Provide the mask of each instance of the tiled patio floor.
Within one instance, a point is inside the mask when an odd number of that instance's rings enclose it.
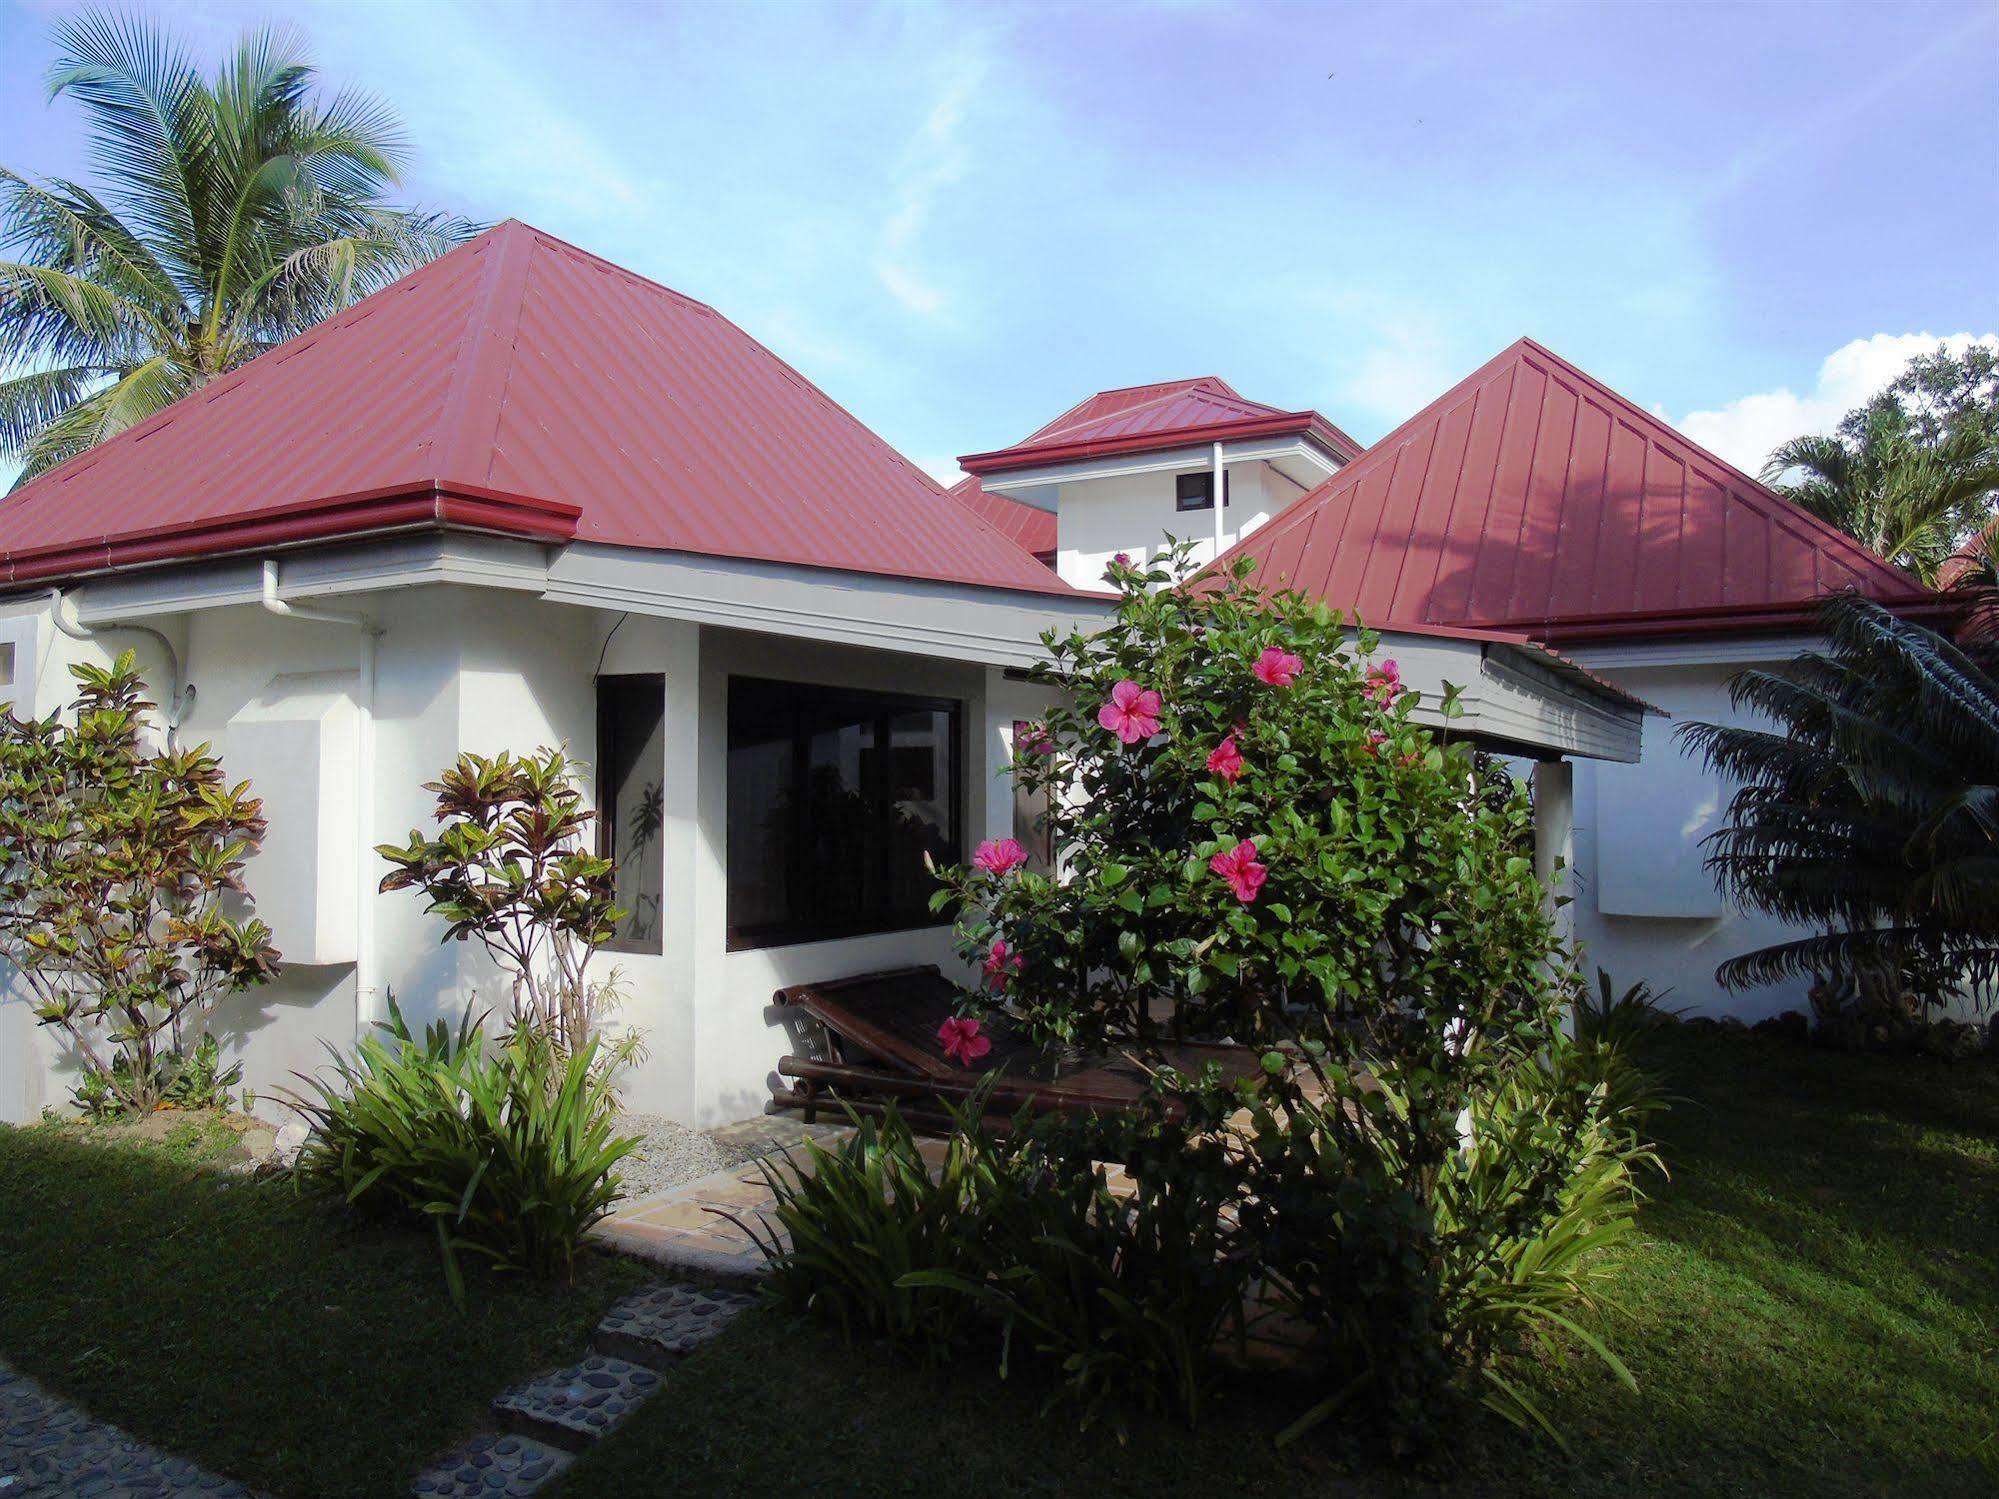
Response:
[[[690,1275],[739,1284],[762,1278],[764,1258],[745,1225],[783,1237],[772,1210],[774,1202],[757,1162],[788,1150],[799,1169],[809,1169],[807,1154],[800,1146],[808,1139],[828,1143],[851,1133],[850,1125],[822,1123],[808,1125],[793,1117],[776,1115],[747,1120],[709,1132],[727,1154],[740,1155],[739,1163],[694,1182],[624,1200],[592,1232],[622,1251],[662,1263]]]

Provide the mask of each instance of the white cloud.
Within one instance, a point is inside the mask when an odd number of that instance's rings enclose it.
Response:
[[[913,266],[923,232],[937,197],[968,176],[972,158],[961,137],[967,107],[985,80],[989,64],[982,50],[971,44],[958,48],[945,61],[937,97],[924,121],[906,145],[895,173],[896,206],[884,223],[874,269],[885,287],[911,311],[925,317],[934,316],[944,308],[944,294]]]
[[[1695,411],[1672,423],[1684,434],[1750,474],[1757,474],[1775,446],[1795,436],[1830,433],[1847,412],[1861,405],[1897,377],[1913,357],[1933,351],[1941,342],[1956,351],[1975,344],[1999,349],[1999,334],[1960,333],[1942,336],[1926,333],[1878,334],[1851,341],[1830,354],[1821,364],[1815,386],[1801,395],[1785,388],[1750,394],[1717,409]]]

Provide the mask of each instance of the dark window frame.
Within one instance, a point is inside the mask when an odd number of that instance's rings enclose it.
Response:
[[[1213,507],[1213,473],[1211,469],[1175,475],[1176,512],[1210,511]],[[1232,504],[1232,475],[1224,471],[1223,504],[1225,510]]]
[[[894,759],[887,723],[900,713],[941,711],[946,717],[949,740],[947,805],[952,823],[951,862],[963,862],[969,820],[965,705],[962,700],[922,694],[905,694],[734,674],[728,677],[726,714],[732,731],[738,691],[743,688],[783,690],[802,708],[808,701],[873,708],[878,739],[876,802],[882,819],[871,854],[879,890],[889,890],[891,794]],[[861,936],[928,929],[950,925],[950,918],[929,912],[927,893],[920,908],[898,912],[885,904],[876,912],[843,920],[792,919],[739,928],[734,917],[732,872],[725,861],[723,885],[727,951],[749,951]],[[811,735],[795,728],[791,739],[793,785],[806,785]],[[801,882],[810,838],[793,837],[791,880]],[[725,751],[724,808],[728,813],[727,756]]]
[[[622,696],[647,691],[656,692],[663,726],[665,710],[665,677],[663,673],[616,673],[596,677],[596,776],[597,796],[596,851],[600,858],[616,859],[615,839],[621,816],[618,804],[615,765],[619,734],[616,725]],[[601,945],[607,951],[635,954],[659,954],[663,951],[664,919],[653,939],[613,935]],[[659,870],[662,904],[664,900],[664,828],[651,851]]]

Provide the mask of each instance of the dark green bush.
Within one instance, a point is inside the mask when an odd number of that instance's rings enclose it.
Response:
[[[607,1214],[619,1191],[613,1168],[638,1142],[612,1138],[616,1104],[593,1040],[565,1054],[539,1026],[518,1026],[490,1044],[469,1016],[455,1031],[438,1021],[418,1041],[390,997],[391,1018],[357,1046],[351,1058],[335,1056],[332,1080],[309,1080],[317,1099],[290,1099],[312,1128],[295,1170],[301,1185],[335,1194],[359,1208],[432,1225],[455,1300],[464,1298],[461,1253],[484,1258],[495,1269],[546,1278],[569,1273],[582,1235]]]

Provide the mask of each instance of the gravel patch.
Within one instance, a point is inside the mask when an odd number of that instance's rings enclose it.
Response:
[[[641,1144],[615,1168],[620,1176],[626,1198],[644,1195],[703,1178],[732,1164],[707,1134],[660,1116],[626,1112],[618,1117],[615,1128],[616,1137],[638,1136]]]

